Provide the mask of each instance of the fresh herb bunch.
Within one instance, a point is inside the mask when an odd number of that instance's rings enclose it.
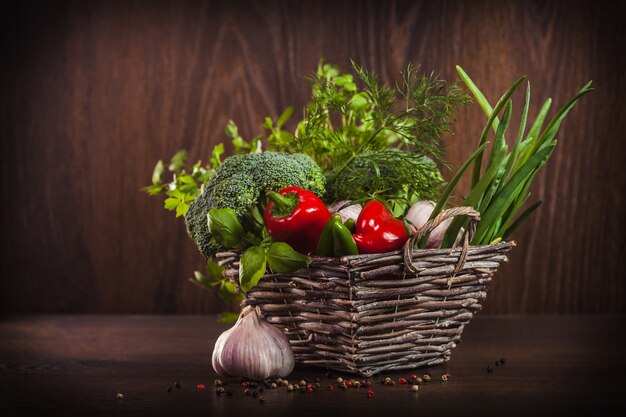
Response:
[[[457,70],[463,81],[473,94],[487,116],[488,120],[483,130],[476,150],[457,172],[444,191],[431,215],[431,219],[446,207],[450,196],[464,172],[473,164],[470,192],[460,205],[476,208],[481,214],[481,219],[478,225],[471,244],[480,245],[495,243],[507,238],[532,212],[543,203],[539,200],[529,206],[518,217],[517,212],[527,203],[531,195],[529,189],[535,176],[549,159],[557,144],[556,135],[567,114],[581,97],[593,90],[590,81],[561,108],[542,131],[543,125],[551,105],[551,98],[546,100],[527,133],[526,131],[530,100],[530,83],[527,84],[526,94],[517,137],[510,152],[506,140],[506,133],[512,117],[512,95],[526,78],[522,76],[505,92],[493,108],[479,89],[461,67],[457,66]],[[455,218],[448,228],[442,244],[443,248],[452,247],[460,230],[468,222],[462,218]],[[494,131],[493,145],[486,161],[486,166],[482,169],[485,149],[490,129]],[[502,121],[497,117],[502,112]]]
[[[410,65],[401,74],[401,83],[392,88],[380,83],[379,76],[352,62],[353,74],[342,74],[336,66],[320,62],[316,73],[310,79],[312,86],[312,98],[305,110],[305,114],[292,134],[281,128],[294,111],[290,108],[281,115],[275,125],[267,118],[264,126],[270,130],[268,138],[270,148],[291,152],[301,152],[309,155],[327,172],[327,189],[326,200],[330,203],[342,200],[361,202],[373,198],[378,198],[391,204],[397,213],[401,213],[415,200],[436,198],[444,182],[434,161],[444,162],[440,145],[442,135],[451,132],[457,106],[471,101],[456,82],[449,85],[432,73],[428,75],[421,74],[416,67]]]

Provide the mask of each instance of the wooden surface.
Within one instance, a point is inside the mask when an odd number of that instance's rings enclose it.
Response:
[[[247,137],[259,133],[264,115],[276,115],[289,104],[300,108],[310,94],[304,77],[313,71],[321,57],[346,69],[351,58],[377,72],[390,83],[410,61],[452,80],[456,63],[464,67],[493,103],[519,75],[526,74],[532,85],[531,117],[549,95],[557,108],[591,78],[598,89],[582,100],[562,127],[558,149],[533,186],[533,195],[546,203],[514,236],[519,245],[501,271],[485,305],[485,313],[626,313],[626,289],[622,275],[626,238],[624,217],[626,182],[626,113],[622,98],[626,92],[625,2],[606,1],[388,1],[259,1],[255,2],[199,1],[68,1],[9,1],[2,6],[2,97],[0,101],[2,225],[0,312],[150,313],[219,312],[224,306],[186,281],[203,262],[180,221],[162,209],[162,202],[138,191],[149,181],[154,162],[187,147],[193,160],[206,160],[213,143],[226,140],[222,130],[230,117]],[[445,140],[451,163],[457,168],[475,147],[485,118],[476,104],[459,113],[456,135]],[[523,97],[516,94],[514,110],[519,118]]]
[[[212,385],[216,375],[209,364],[214,341],[225,326],[215,324],[215,316],[29,316],[5,317],[0,320],[0,407],[3,415],[45,415],[51,412],[63,416],[136,415],[195,415],[226,416],[261,415],[304,416],[347,415],[366,416],[395,415],[449,416],[468,415],[485,416],[542,415],[559,416],[568,414],[613,416],[626,411],[623,396],[626,362],[623,356],[625,316],[559,316],[511,317],[479,315],[466,327],[462,343],[454,350],[447,366],[428,369],[433,380],[420,386],[416,395],[406,385],[380,386],[380,378],[388,376],[397,381],[408,373],[381,374],[372,379],[375,398],[369,400],[363,388],[329,392],[324,389],[308,394],[287,392],[285,388],[264,391],[265,405],[243,394],[243,389],[237,380],[229,380],[228,388],[233,389],[233,397],[216,396]],[[322,388],[333,382],[322,369],[296,368],[289,381],[319,378]],[[445,371],[452,375],[446,384],[440,378]],[[179,380],[182,389],[165,390]],[[201,382],[208,388],[203,393],[195,388]],[[505,365],[495,366],[493,362],[505,357]],[[485,371],[488,364],[494,367],[492,374]],[[118,392],[124,395],[123,401],[115,398]]]

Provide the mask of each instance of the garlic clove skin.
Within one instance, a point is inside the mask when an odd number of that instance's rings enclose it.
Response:
[[[238,377],[258,381],[276,377],[286,377],[292,372],[295,365],[295,358],[288,339],[283,332],[262,318],[258,307],[247,306],[243,310],[234,326],[220,335],[216,342],[212,357],[213,368],[221,377]]]
[[[433,201],[424,200],[416,202],[410,209],[405,217],[407,221],[414,225],[418,230],[423,227],[430,217],[435,206]],[[426,243],[425,248],[439,248],[443,241],[446,232],[453,218],[451,218],[444,221],[431,232]]]
[[[351,203],[347,200],[343,200],[329,206],[328,208],[331,215],[338,214],[341,216],[343,224],[349,219],[352,218],[356,222],[357,219],[363,207],[359,204],[346,205]]]

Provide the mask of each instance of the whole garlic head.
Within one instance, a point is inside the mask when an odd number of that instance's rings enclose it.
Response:
[[[295,358],[288,339],[283,332],[262,318],[258,307],[246,306],[242,311],[237,321],[232,328],[222,333],[216,342],[212,357],[212,366],[221,377],[238,377],[258,381],[274,377],[286,377],[291,373],[295,365]]]

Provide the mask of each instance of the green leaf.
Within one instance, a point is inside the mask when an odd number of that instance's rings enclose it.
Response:
[[[157,195],[162,194],[164,190],[164,186],[160,185],[153,185],[145,187],[143,189],[148,195],[153,196]]]
[[[220,144],[215,145],[212,151],[212,154],[210,158],[210,162],[213,169],[217,168],[221,165],[221,161],[220,157],[224,152],[224,146],[222,143],[218,143]]]
[[[164,202],[164,208],[168,210],[172,211],[176,210],[177,206],[179,205],[180,201],[179,199],[174,197],[169,197],[171,198],[167,198]]]
[[[222,300],[227,301],[233,301],[237,299],[239,295],[237,289],[236,285],[232,282],[224,278],[220,283],[218,291],[218,295]]]
[[[222,279],[223,277],[223,272],[225,268],[224,267],[219,265],[213,258],[209,258],[206,263],[205,270],[207,274],[211,279],[215,280]]]
[[[164,165],[161,159],[156,164],[153,171],[152,177],[152,181],[153,185],[158,185],[162,184],[164,175]]]
[[[493,110],[485,96],[461,67],[457,65],[456,69],[461,79],[472,93],[483,110],[487,117],[491,117]],[[492,126],[495,133],[499,125],[499,119],[495,116]]]
[[[250,246],[243,254],[240,260],[239,276],[240,286],[243,292],[247,292],[256,285],[266,272],[266,258],[265,251],[258,246]]]
[[[218,318],[218,323],[231,325],[235,323],[239,317],[239,313],[227,312],[221,312]]]
[[[244,230],[234,210],[230,208],[215,208],[210,210],[207,215],[208,221],[208,227],[211,234],[219,244],[227,248],[232,248],[236,247],[242,243],[242,237],[244,234]]]
[[[368,101],[366,97],[362,94],[360,93],[356,93],[350,100],[349,104],[350,108],[358,112],[363,110],[367,107],[368,103]]]
[[[188,210],[189,206],[186,202],[182,201],[180,201],[178,205],[176,207],[176,217],[180,217],[185,216]]]
[[[277,121],[276,124],[276,128],[279,129],[283,126],[286,121],[290,118],[294,111],[294,107],[290,106],[288,106],[280,116]]]
[[[184,150],[179,150],[172,158],[170,162],[169,169],[169,170],[173,172],[178,173],[183,169],[185,162],[187,159],[188,155],[187,151],[183,149]]]
[[[483,214],[473,239],[472,244],[481,244],[485,243],[486,236],[494,223],[501,220],[502,215],[516,198],[518,197],[526,182],[533,174],[535,170],[539,168],[549,157],[555,145],[553,144],[538,152],[512,176],[511,180],[503,187],[501,192],[496,195],[494,200]]]
[[[287,273],[295,271],[299,269],[308,267],[313,262],[311,258],[296,251],[288,244],[284,242],[274,242],[269,247],[266,253],[267,261],[271,270],[276,273]]]
[[[538,200],[532,205],[528,208],[507,228],[502,237],[502,239],[507,239],[516,228],[535,210],[544,202],[542,200]]]
[[[525,77],[520,77],[500,99],[496,105],[483,130],[479,141],[479,145],[486,143],[488,132],[491,126],[494,122],[497,115],[508,101],[511,96],[520,84],[524,81]],[[472,173],[472,177],[471,186],[474,187],[480,178],[482,159],[482,151],[474,161],[474,167]]]

